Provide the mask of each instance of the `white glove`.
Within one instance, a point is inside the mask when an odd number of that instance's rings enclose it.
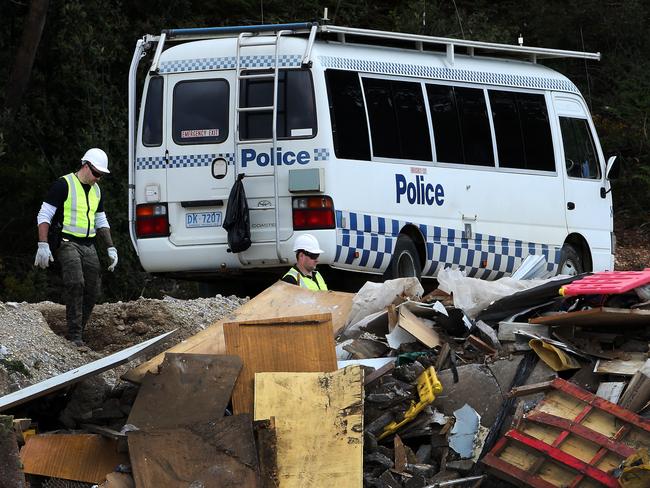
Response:
[[[118,258],[117,249],[114,247],[109,247],[107,250],[108,255],[111,260],[111,264],[108,268],[108,270],[112,272],[115,268],[118,262]]]
[[[54,261],[48,242],[38,242],[38,248],[33,266],[37,266],[43,269],[47,268],[49,265],[49,263]]]

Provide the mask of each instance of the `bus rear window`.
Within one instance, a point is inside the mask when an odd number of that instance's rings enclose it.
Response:
[[[548,171],[555,171],[555,161],[551,133],[544,95],[525,93],[493,90],[489,90],[490,101],[496,137],[499,166],[507,168]]]
[[[437,160],[438,162],[465,164],[483,166],[494,166],[494,158],[491,135],[484,93],[482,89],[447,86],[443,85],[427,84],[427,90],[433,127]]]
[[[278,139],[301,138],[310,138],[316,136],[316,115],[315,104],[311,74],[309,70],[285,70],[278,71],[277,116],[276,131]],[[240,104],[241,108],[262,107],[271,107],[273,103],[273,77],[242,79],[240,86]],[[242,112],[239,117],[240,128],[240,140],[266,139],[272,138],[272,109],[258,111]],[[272,74],[272,70],[254,71],[249,70],[242,73],[244,75]]]
[[[163,89],[164,85],[162,76],[152,77],[149,82],[145,104],[142,131],[142,143],[146,146],[159,146],[162,144],[163,126]]]
[[[335,154],[339,159],[370,160],[370,150],[368,130],[364,104],[359,77],[356,72],[329,69],[325,74],[329,103]]]
[[[226,140],[228,135],[228,110],[229,88],[228,83],[222,79],[211,79],[207,80],[201,80],[181,81],[175,85],[173,95],[172,133],[174,142],[178,144],[195,144],[220,143]]]

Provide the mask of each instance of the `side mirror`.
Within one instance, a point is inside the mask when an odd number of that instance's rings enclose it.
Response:
[[[606,166],[606,170],[605,175],[607,180],[613,180],[619,177],[620,169],[620,164],[617,164],[617,156],[611,156],[608,160]]]

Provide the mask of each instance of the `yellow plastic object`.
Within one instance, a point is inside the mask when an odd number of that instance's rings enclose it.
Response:
[[[442,385],[438,379],[434,368],[429,366],[417,379],[417,386],[419,398],[418,402],[411,401],[411,405],[408,410],[404,413],[404,418],[400,423],[393,421],[386,426],[384,430],[378,438],[380,440],[394,433],[404,425],[416,418],[419,413],[428,405],[434,401],[436,395],[442,393]]]
[[[528,344],[534,352],[550,367],[555,371],[561,371],[575,369],[579,369],[582,365],[571,356],[553,345],[539,339],[531,339]]]
[[[647,488],[650,484],[650,459],[647,448],[642,448],[621,463],[622,473],[619,479],[619,484],[624,488]]]

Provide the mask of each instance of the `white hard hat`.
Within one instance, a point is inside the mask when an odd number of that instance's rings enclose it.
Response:
[[[313,254],[322,254],[324,251],[320,247],[317,239],[313,235],[309,234],[304,234],[296,238],[294,242],[293,248],[293,252],[301,250],[306,251]]]
[[[82,162],[88,162],[98,171],[107,174],[111,172],[108,169],[108,158],[106,154],[102,149],[96,148],[88,149],[82,158]]]

